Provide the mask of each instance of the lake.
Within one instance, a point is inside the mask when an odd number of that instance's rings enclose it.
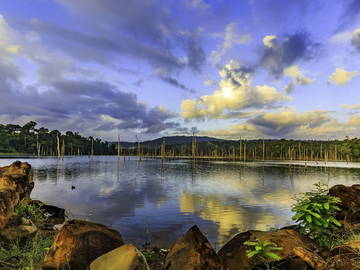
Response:
[[[33,166],[35,186],[32,197],[68,210],[69,217],[85,219],[105,224],[119,231],[125,240],[139,246],[146,242],[162,247],[169,247],[187,230],[196,223],[217,250],[234,235],[245,230],[254,229],[266,230],[292,224],[291,219],[291,207],[295,194],[311,190],[314,183],[321,181],[331,186],[337,184],[351,185],[360,182],[360,164],[338,163],[329,168],[318,166],[290,166],[284,162],[247,163],[235,162],[198,162],[194,168],[191,161],[186,160],[164,161],[162,168],[159,160],[144,160],[140,162],[133,158],[121,158],[119,162],[116,157],[102,157],[96,156],[91,159],[87,157],[67,157],[60,161],[56,158],[0,158],[0,166],[8,165],[17,159],[28,162]]]

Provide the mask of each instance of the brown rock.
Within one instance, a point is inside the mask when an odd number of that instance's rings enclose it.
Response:
[[[124,244],[121,236],[118,232],[100,224],[79,220],[72,220],[64,223],[64,225],[58,232],[50,249],[46,255],[43,266],[42,266],[44,270],[56,270],[60,269],[75,270],[86,270],[90,263],[100,256]]]
[[[12,164],[12,165],[4,167],[0,167],[0,229],[4,228],[13,214],[16,204],[24,197],[29,195],[33,187],[33,183],[30,178],[30,174],[31,166],[27,163],[22,163],[18,161]]]
[[[15,189],[10,189],[12,188],[6,189],[1,189],[0,187],[0,229],[4,229],[7,224],[12,216],[14,211],[15,206],[19,201],[19,193],[17,193]],[[8,180],[4,178],[0,178],[0,183],[4,184],[4,182]]]
[[[255,256],[249,259],[246,254],[248,247],[244,245],[244,241],[254,241],[259,240],[263,242],[266,241],[271,241],[284,250],[276,251],[276,254],[284,261],[292,260],[295,256],[293,250],[296,247],[302,247],[310,249],[315,249],[316,247],[313,241],[294,230],[286,229],[285,230],[271,231],[266,232],[260,231],[250,231],[238,234],[221,248],[221,249],[218,253],[219,258],[223,267],[228,270],[252,270],[256,265],[260,265],[262,262]],[[269,263],[274,261],[269,259]]]
[[[146,260],[142,253],[134,246],[130,244],[124,245],[105,254],[99,257],[94,261],[90,265],[90,270],[145,270],[149,270]]]
[[[344,229],[350,232],[356,232],[360,231],[360,206],[357,206],[353,207],[347,211],[346,212],[345,217],[343,222],[344,226],[343,225]]]
[[[10,179],[15,183],[17,192],[19,192],[20,198],[21,199],[25,197],[26,196],[30,196],[30,194],[34,186],[34,184],[30,176],[31,169],[31,165],[26,162],[25,162],[15,161],[17,162],[13,162],[10,166],[2,167],[0,169],[0,182],[2,182],[1,178],[6,177]],[[0,190],[5,186],[1,185],[0,185]]]
[[[341,206],[344,210],[348,210],[354,207],[359,206],[360,206],[360,190],[359,185],[354,185],[350,187],[349,187],[342,185],[336,185],[332,187],[331,187],[329,191],[329,194],[333,196],[338,197],[341,201]]]
[[[201,232],[197,226],[193,226],[180,238],[179,238],[175,244],[170,250],[167,256],[166,256],[164,268],[166,270],[218,270],[222,269],[220,265],[215,251],[212,247],[210,243],[207,239]]]

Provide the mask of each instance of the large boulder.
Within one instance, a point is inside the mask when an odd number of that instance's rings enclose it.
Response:
[[[265,232],[263,231],[248,231],[237,235],[222,247],[218,254],[218,256],[224,269],[231,270],[250,270],[263,263],[263,262],[256,257],[248,258],[245,252],[249,249],[243,242],[260,240],[261,242],[270,241],[283,248],[275,253],[282,259],[282,263],[285,263],[289,265],[296,264],[296,261],[292,261],[295,256],[293,251],[295,247],[303,247],[311,250],[316,248],[316,247],[312,240],[294,230],[288,229],[272,231]],[[269,258],[268,263],[274,262],[274,260]]]
[[[124,245],[109,252],[99,257],[90,264],[90,270],[145,270],[149,270],[149,268],[145,258],[141,252],[134,246],[130,244]]]
[[[121,236],[118,232],[100,224],[79,220],[71,220],[64,223],[64,224],[57,234],[51,247],[47,253],[42,267],[45,270],[56,270],[60,269],[75,270],[86,270],[90,263],[100,256],[124,244]]]
[[[6,178],[11,179],[12,182],[15,183],[16,187],[16,191],[19,192],[20,198],[21,199],[27,196],[30,196],[30,194],[34,186],[34,182],[33,182],[30,174],[31,170],[31,165],[26,162],[14,161],[10,166],[0,167],[0,181],[1,183],[1,178]]]
[[[329,194],[333,196],[338,197],[341,201],[340,205],[343,211],[338,212],[338,218],[342,219],[345,218],[346,212],[351,209],[351,208],[360,206],[360,185],[354,185],[349,187],[342,185],[335,185],[329,189]]]
[[[15,207],[20,200],[26,196],[29,196],[32,189],[34,185],[31,179],[30,174],[31,166],[27,163],[22,163],[18,161],[12,164],[12,165],[4,167],[0,167],[0,229],[4,229],[7,224],[12,216],[14,211]]]
[[[210,243],[207,239],[201,232],[197,226],[193,226],[180,238],[179,238],[175,244],[170,250],[166,257],[165,262],[164,269],[169,270],[218,270],[222,269],[218,259],[215,251],[212,247]]]

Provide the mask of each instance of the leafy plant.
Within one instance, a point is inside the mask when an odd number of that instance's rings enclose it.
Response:
[[[317,182],[315,185],[314,183],[316,189],[312,191],[304,193],[301,197],[296,198],[296,202],[293,206],[292,210],[295,214],[292,219],[299,224],[301,232],[316,241],[319,245],[328,247],[330,246],[335,231],[339,230],[341,225],[334,216],[336,212],[341,209],[336,205],[340,202],[340,199],[334,196],[328,195],[328,186]]]
[[[277,244],[274,243],[270,241],[266,241],[262,242],[259,240],[255,241],[248,241],[244,242],[244,245],[253,248],[246,251],[247,257],[251,258],[252,257],[256,256],[260,259],[261,259],[263,263],[267,263],[269,259],[270,259],[277,261],[282,259],[278,256],[275,252],[275,251],[279,251],[284,249],[282,247],[278,247]]]

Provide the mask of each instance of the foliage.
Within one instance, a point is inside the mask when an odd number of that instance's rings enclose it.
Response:
[[[14,210],[17,216],[26,218],[31,220],[35,225],[39,226],[43,225],[46,219],[45,212],[41,209],[42,203],[40,203],[37,205],[33,204],[29,204],[29,199],[25,198],[19,202],[16,206]]]
[[[244,245],[253,248],[246,251],[247,257],[251,258],[255,256],[262,260],[265,263],[270,259],[277,261],[282,259],[274,252],[276,251],[283,250],[283,248],[278,246],[274,243],[270,241],[266,241],[262,242],[259,240],[255,241],[248,241],[244,242]]]
[[[347,139],[343,140],[324,141],[298,140],[273,140],[269,139],[265,140],[233,140],[199,141],[196,145],[195,149],[197,156],[237,158],[243,160],[260,160],[264,159],[279,160],[332,160],[355,161],[360,160],[360,138]],[[50,131],[44,127],[37,127],[37,122],[31,121],[22,126],[13,124],[0,124],[0,153],[5,153],[10,154],[19,153],[31,155],[58,155],[57,142],[59,138],[60,151],[64,150],[64,155],[89,155],[93,152],[96,155],[113,155],[117,154],[117,142],[103,142],[99,139],[91,137],[83,137],[77,132],[68,131],[63,134],[57,130]],[[177,142],[175,137],[168,146],[166,144],[166,156],[192,156],[192,143]],[[161,151],[160,143],[164,139],[158,139],[156,144],[140,144],[140,151],[142,155],[160,155]],[[134,155],[138,154],[138,147],[137,143],[121,143],[121,154],[126,155]]]
[[[293,218],[299,225],[302,233],[307,235],[314,240],[321,246],[330,246],[335,232],[342,226],[336,219],[334,215],[340,208],[336,205],[340,202],[339,198],[329,195],[327,185],[316,183],[314,191],[307,192],[296,198],[296,202],[291,210],[296,213]]]
[[[62,134],[57,130],[50,131],[46,128],[42,127],[38,128],[36,122],[31,121],[22,126],[11,124],[4,125],[0,123],[0,153],[20,153],[34,155],[57,155],[57,141],[59,137],[60,149],[64,148],[64,155],[89,155],[92,151],[93,147],[93,154],[104,155],[116,153],[115,146],[92,137],[82,137],[79,133],[68,131],[64,134]]]
[[[42,232],[37,232],[35,236],[30,240],[25,242],[18,240],[6,245],[0,242],[0,269],[33,270],[39,270],[42,263],[44,258],[47,251],[50,247],[53,241],[52,237]]]

